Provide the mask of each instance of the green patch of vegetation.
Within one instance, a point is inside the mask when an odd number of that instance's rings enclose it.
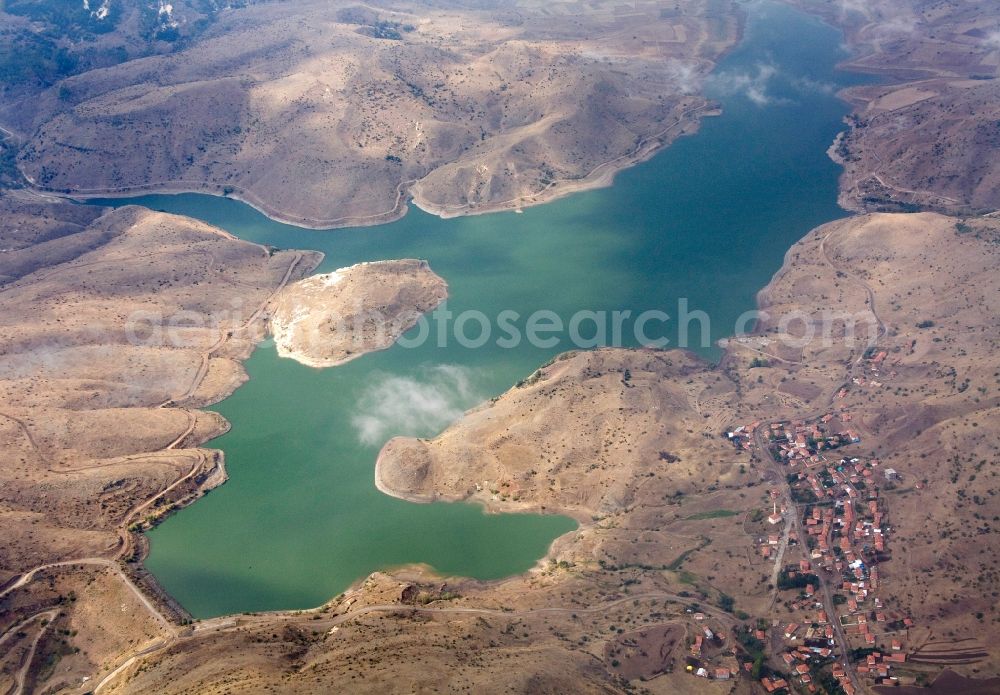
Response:
[[[163,42],[174,44],[174,50],[190,44],[191,39],[206,30],[215,20],[222,8],[215,0],[192,0],[193,8],[201,15],[201,19],[181,24],[165,21],[157,4],[92,0],[89,9],[84,3],[64,0],[0,0],[0,8],[8,14],[22,17],[31,22],[30,27],[0,32],[0,83],[7,85],[23,85],[46,88],[65,78],[95,68],[107,67],[163,50]],[[70,100],[73,95],[67,90],[61,90],[59,99]],[[237,7],[246,5],[246,0],[235,0],[226,6]]]
[[[850,655],[850,661],[859,661],[867,658],[868,655],[874,653],[878,649],[873,647],[859,647],[851,650]]]
[[[809,488],[792,488],[791,494],[793,501],[799,504],[808,504],[816,502],[817,498],[814,492]]]
[[[688,571],[684,570],[680,570],[678,574],[678,578],[681,583],[693,586],[697,584],[697,575]]]
[[[735,516],[741,512],[732,510],[720,509],[718,510],[713,510],[694,514],[685,518],[688,520],[699,520],[721,518]]]
[[[819,581],[815,574],[797,573],[793,576],[783,569],[779,574],[778,583],[778,588],[782,590],[797,588],[804,588],[809,584],[818,585]]]
[[[43,682],[52,675],[62,658],[79,650],[71,646],[67,640],[59,638],[59,639],[48,640],[46,644],[49,650],[42,661],[37,667],[37,671],[34,675],[38,682]]]
[[[757,368],[769,367],[771,363],[767,360],[755,357],[750,363],[749,367],[752,369]]]
[[[675,463],[681,460],[680,457],[668,451],[662,450],[659,453],[659,460],[664,461],[668,463]]]
[[[402,40],[402,33],[407,33],[415,30],[415,26],[408,24],[403,24],[387,20],[380,19],[361,29],[362,33],[373,38],[391,40]]]
[[[916,326],[917,328],[922,329],[933,327],[935,325],[934,321],[929,319],[925,319],[917,323]]]
[[[50,86],[62,77],[72,74],[77,65],[77,60],[54,40],[41,34],[22,33],[0,37],[0,82],[11,85],[25,84],[29,85]]]
[[[16,148],[10,143],[0,141],[0,187],[9,188],[17,188],[21,186],[21,177],[16,164]]]
[[[676,571],[680,569],[683,564],[692,554],[705,547],[711,543],[711,539],[705,537],[701,537],[700,542],[698,546],[687,550],[682,553],[664,568],[665,569],[671,571]]]
[[[737,638],[741,645],[753,661],[751,676],[752,679],[756,680],[760,678],[762,674],[764,666],[764,643],[756,638],[749,627],[737,631]]]
[[[692,554],[698,549],[696,548],[692,548],[682,553],[664,568],[671,571],[677,571],[688,558]]]
[[[533,385],[539,381],[542,377],[542,370],[540,369],[534,372],[531,376],[526,379],[518,381],[515,387],[521,388]]]
[[[842,695],[845,693],[839,681],[834,678],[831,673],[824,671],[818,674],[818,679],[825,692],[831,695]]]

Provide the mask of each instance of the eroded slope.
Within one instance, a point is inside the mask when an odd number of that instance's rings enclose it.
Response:
[[[1000,90],[1000,20],[996,6],[952,0],[888,0],[828,3],[811,0],[794,0],[796,4],[821,15],[843,29],[857,56],[847,63],[848,68],[876,74],[881,83],[847,90],[846,95],[857,111],[849,120],[850,131],[830,150],[836,160],[844,164],[840,202],[846,209],[900,211],[931,209],[953,214],[983,213],[1000,208],[1000,131],[997,127]]]
[[[4,532],[0,548],[0,639],[18,641],[2,671],[14,686],[74,687],[123,655],[173,634],[177,628],[135,584],[156,597],[156,588],[133,561],[142,557],[142,538],[133,531],[225,480],[219,453],[198,446],[228,427],[222,417],[195,408],[221,399],[246,378],[240,364],[264,331],[260,318],[276,289],[308,272],[319,260],[318,254],[273,250],[238,240],[194,220],[133,208],[111,211],[27,200],[0,195],[0,238],[6,251],[0,256],[0,320],[5,338],[0,349],[0,512]],[[28,666],[59,663],[40,672]]]
[[[372,224],[401,216],[407,192],[426,210],[447,214],[529,205],[583,187],[606,184],[613,173],[693,128],[709,106],[696,92],[698,81],[738,36],[737,14],[730,5],[690,0],[676,7],[660,3],[526,3],[508,6],[410,3],[381,6],[311,0],[294,4],[267,4],[226,12],[203,38],[181,52],[134,61],[72,77],[35,100],[36,112],[19,159],[22,170],[39,187],[76,193],[148,190],[193,190],[235,194],[279,218],[314,226]]]

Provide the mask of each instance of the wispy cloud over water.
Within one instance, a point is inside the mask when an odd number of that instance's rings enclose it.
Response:
[[[437,433],[460,416],[468,408],[483,399],[476,391],[473,371],[467,368],[451,365],[440,365],[425,370],[414,376],[402,376],[389,374],[375,375],[357,402],[356,415],[352,419],[359,441],[367,445],[378,445],[397,435],[429,436]]]
[[[788,105],[796,102],[786,96],[779,96],[775,93],[794,91],[799,94],[806,93],[834,94],[838,87],[832,83],[814,79],[803,75],[792,75],[780,70],[774,63],[758,62],[751,71],[737,72],[723,72],[710,76],[709,84],[716,94],[731,95],[740,95],[760,107],[775,105]]]
[[[769,83],[778,73],[778,69],[775,65],[767,63],[757,63],[753,72],[724,72],[716,74],[710,77],[710,85],[716,92],[729,95],[742,95],[758,106],[765,106],[776,102],[777,100],[769,94]]]
[[[699,64],[693,61],[672,58],[667,61],[666,69],[668,77],[682,94],[695,94],[699,92],[702,84],[702,80],[699,74]]]

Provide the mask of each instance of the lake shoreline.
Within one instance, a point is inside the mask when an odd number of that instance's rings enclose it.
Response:
[[[126,200],[151,195],[199,194],[236,200],[252,208],[274,222],[319,231],[382,226],[400,220],[406,215],[410,204],[427,213],[443,219],[521,210],[546,204],[581,192],[612,187],[618,174],[650,159],[674,143],[678,137],[696,135],[700,129],[701,118],[721,116],[723,111],[707,98],[704,103],[686,110],[681,117],[661,132],[646,138],[631,152],[600,164],[583,178],[554,181],[541,191],[510,200],[476,206],[466,205],[452,208],[425,200],[420,196],[419,179],[401,182],[397,187],[397,199],[393,207],[386,211],[365,216],[318,219],[301,216],[274,208],[263,201],[253,192],[235,187],[230,191],[217,184],[189,182],[167,182],[163,184],[127,186],[101,190],[73,191],[47,189],[25,176],[26,188],[37,195],[82,203],[96,199]],[[664,138],[678,126],[684,126],[678,134]]]
[[[722,116],[722,109],[706,99],[703,104],[688,109],[673,123],[661,132],[646,138],[631,152],[597,166],[585,176],[580,178],[553,181],[541,191],[509,200],[473,207],[467,205],[455,207],[433,203],[421,198],[419,192],[419,181],[415,182],[410,191],[412,195],[409,202],[423,211],[442,219],[510,211],[520,211],[525,208],[543,205],[581,192],[612,187],[618,174],[636,165],[647,161],[674,143],[678,137],[698,134],[701,118]],[[691,126],[664,140],[673,129],[686,124]]]
[[[635,165],[669,149],[666,143],[658,140],[654,142],[646,142],[642,144],[624,160],[619,159],[600,165],[589,180],[576,181],[571,185],[554,185],[549,191],[544,199],[540,198],[531,201],[531,205],[538,205],[567,196],[578,191],[609,187],[613,185],[617,174],[631,168]],[[484,500],[475,495],[456,496],[454,499],[437,495],[415,495],[397,494],[385,481],[379,464],[380,452],[376,449],[374,479],[369,484],[381,495],[416,503],[426,503],[438,501],[461,502],[461,501],[476,502],[488,511],[493,511],[488,500]],[[491,205],[476,209],[463,208],[459,210],[436,209],[431,205],[427,205],[422,201],[418,190],[414,200],[404,203],[398,202],[397,207],[385,215],[395,215],[396,219],[404,216],[408,202],[412,202],[420,209],[441,218],[478,216],[484,213],[499,211]],[[281,217],[270,212],[264,206],[255,205],[253,201],[244,200],[241,194],[237,193],[226,196],[219,192],[212,192],[213,197],[229,197],[244,203],[270,220],[282,221]],[[129,199],[143,194],[137,189],[129,193],[117,193],[110,196],[93,193],[84,194],[84,199],[108,197]],[[518,210],[521,206],[518,200],[498,204],[502,210]],[[533,509],[509,508],[505,504],[503,509],[495,509],[500,512],[539,511],[537,505]],[[297,237],[293,234],[289,238],[289,243],[299,247],[303,245],[302,237]],[[297,226],[309,229],[329,229],[315,225],[305,225],[295,222]],[[710,105],[705,103],[689,116],[707,110]],[[810,220],[805,223],[807,232],[814,227],[812,218],[806,218]],[[560,514],[576,518],[572,511],[560,510]],[[684,122],[683,118],[666,130],[674,129]],[[762,284],[755,284],[754,291],[759,294],[762,290]],[[760,306],[760,297],[754,297],[752,305]],[[540,558],[542,562],[551,555],[551,549]],[[724,353],[723,360],[731,353],[731,349],[726,349]],[[787,257],[789,246],[782,245]],[[271,244],[275,243],[271,237],[264,236]],[[554,510],[546,509],[543,513],[552,514]],[[670,178],[664,181],[664,185],[670,185]],[[150,202],[151,207],[156,207],[156,202]],[[800,238],[803,233],[799,232],[796,238]],[[531,372],[522,371],[521,376]],[[828,142],[824,142],[824,147],[828,147]],[[382,223],[370,222],[371,225]],[[346,364],[346,360],[338,364]]]

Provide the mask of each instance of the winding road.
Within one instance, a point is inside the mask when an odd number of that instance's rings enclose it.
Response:
[[[170,632],[176,632],[176,626],[163,615],[158,609],[122,570],[117,561],[106,558],[96,557],[89,557],[44,564],[33,568],[24,574],[15,582],[0,593],[0,599],[31,582],[38,573],[46,570],[64,567],[73,567],[81,565],[96,565],[112,569],[155,619]],[[0,638],[0,644],[4,641]]]
[[[191,383],[183,393],[166,400],[156,406],[161,408],[174,405],[193,396],[209,372],[211,357],[228,341],[232,334],[246,330],[256,321],[260,318],[275,297],[288,283],[295,269],[304,257],[304,253],[296,252],[283,277],[279,284],[247,319],[242,324],[231,330],[221,330],[218,339],[201,354],[201,363]]]
[[[355,610],[314,621],[315,628],[325,630],[366,615],[378,613],[406,613],[472,615],[515,618],[543,615],[590,615],[603,613],[622,605],[644,600],[672,600],[682,604],[691,602],[692,598],[669,593],[648,592],[624,596],[590,607],[545,607],[521,610],[510,610],[461,606],[415,606],[407,604],[375,604],[361,607]],[[316,609],[301,611],[284,611],[255,614],[251,616],[224,616],[203,621],[194,626],[189,635],[178,635],[148,647],[129,658],[103,678],[94,689],[95,695],[113,681],[140,658],[183,642],[201,638],[206,635],[241,630],[253,625],[266,623],[281,617],[291,617],[308,613],[319,614],[322,606]],[[729,628],[737,621],[733,616],[715,607],[700,605],[698,610],[711,616]]]
[[[115,558],[95,557],[77,558],[42,564],[27,570],[0,592],[0,600],[30,583],[41,572],[59,568],[92,565],[112,569],[155,620],[168,633],[169,637],[134,654],[101,681],[94,692],[141,656],[173,643],[180,631],[179,627],[170,621],[124,572],[119,564],[119,559],[128,554],[132,548],[129,527],[135,518],[164,496],[196,475],[207,463],[207,454],[200,450],[193,450],[196,456],[188,472],[154,495],[136,504],[124,516],[118,526],[120,540]],[[181,396],[161,403],[158,407],[163,407],[188,398],[196,391],[207,374],[211,356],[222,347],[233,333],[247,329],[262,316],[275,297],[288,283],[305,254],[296,252],[279,284],[241,325],[231,331],[223,331],[218,340],[202,354],[202,361],[194,381]],[[35,654],[35,650],[45,631],[44,627],[34,639],[16,678],[16,695],[20,695]],[[188,416],[188,423],[184,431],[176,437],[162,451],[128,458],[154,457],[163,451],[174,451],[193,432],[197,424],[197,414],[185,410]],[[52,609],[32,615],[6,631],[0,638],[0,646],[21,628],[42,616],[48,616],[49,622],[57,616],[59,611]],[[18,425],[37,454],[45,459],[27,423],[15,416],[0,412],[0,416],[12,421]],[[57,472],[73,472],[109,465],[104,464]],[[270,253],[266,247],[260,246],[264,253]]]
[[[38,644],[52,622],[58,614],[57,610],[53,609],[34,614],[10,629],[0,639],[0,647],[13,635],[16,635],[20,630],[35,621],[40,619],[45,621],[42,625],[29,646],[28,655],[23,664],[15,676],[15,687],[12,695],[21,695],[24,691],[24,687],[28,674],[32,658]]]

